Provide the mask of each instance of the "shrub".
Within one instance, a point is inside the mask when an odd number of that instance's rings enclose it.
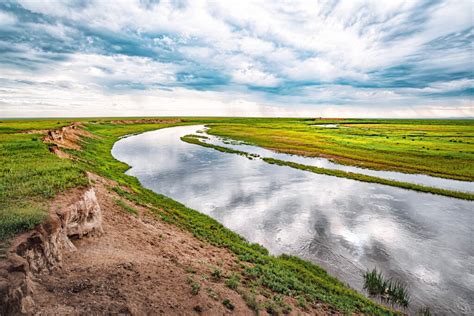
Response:
[[[240,282],[240,279],[238,275],[235,274],[230,277],[230,278],[226,280],[225,284],[227,287],[236,290]]]
[[[230,310],[234,310],[235,306],[233,305],[229,299],[224,299],[222,303],[226,308]]]
[[[221,270],[217,269],[215,269],[211,274],[212,278],[216,281],[220,280],[222,278],[222,274]]]

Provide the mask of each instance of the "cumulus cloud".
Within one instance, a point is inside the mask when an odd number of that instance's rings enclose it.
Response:
[[[407,0],[384,2],[374,0],[320,1],[300,0],[288,2],[245,0],[237,1],[169,1],[135,0],[109,1],[13,0],[0,3],[0,116],[30,116],[42,113],[63,115],[64,108],[73,109],[76,116],[109,111],[137,115],[196,114],[244,115],[250,113],[261,115],[266,111],[271,115],[388,116],[473,116],[473,36],[472,3],[468,0],[419,1]]]

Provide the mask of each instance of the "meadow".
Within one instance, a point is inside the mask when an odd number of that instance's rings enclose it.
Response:
[[[209,134],[230,138],[276,151],[313,157],[318,156],[328,158],[338,163],[373,169],[425,174],[433,176],[469,181],[474,181],[474,120],[358,120],[282,119],[280,120],[253,120],[210,125]],[[319,124],[338,124],[337,128],[318,127]]]

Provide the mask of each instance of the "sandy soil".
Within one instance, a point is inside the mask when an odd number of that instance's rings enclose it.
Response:
[[[214,315],[234,314],[239,315],[253,315],[253,311],[249,309],[239,293],[226,287],[223,279],[215,281],[210,274],[218,267],[226,276],[239,269],[235,256],[225,249],[214,247],[197,240],[188,232],[156,219],[144,208],[133,205],[139,212],[139,216],[128,214],[114,202],[120,197],[107,190],[107,181],[95,176],[94,185],[99,203],[103,212],[103,226],[104,232],[103,236],[88,237],[74,241],[77,250],[65,255],[61,268],[53,272],[40,275],[34,297],[37,309],[43,314],[138,314],[191,315],[195,314]],[[53,204],[57,207],[71,199],[69,194],[57,198]],[[195,296],[191,292],[191,279],[201,285],[199,292]],[[236,308],[232,311],[225,307],[222,303],[227,298]],[[293,305],[291,314],[307,314]],[[259,314],[267,314],[261,310]]]

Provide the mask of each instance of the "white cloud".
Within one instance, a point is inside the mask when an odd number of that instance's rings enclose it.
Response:
[[[201,0],[182,2],[163,1],[145,6],[138,0],[72,2],[60,0],[18,0],[25,9],[47,15],[48,19],[17,23],[20,18],[11,13],[0,11],[0,26],[7,29],[26,32],[16,38],[31,38],[20,43],[0,41],[1,46],[13,50],[1,54],[0,80],[8,83],[8,89],[0,90],[0,99],[7,104],[49,104],[48,109],[74,104],[106,104],[105,96],[113,98],[112,91],[119,95],[113,102],[127,109],[136,107],[153,113],[152,101],[179,104],[190,102],[196,107],[207,108],[206,104],[244,110],[247,106],[237,106],[229,100],[238,100],[255,108],[264,108],[273,113],[283,113],[278,105],[293,104],[304,113],[341,111],[341,115],[357,114],[360,109],[383,107],[382,113],[400,114],[394,110],[407,111],[409,104],[426,110],[405,112],[409,114],[434,115],[458,113],[464,115],[469,104],[462,96],[435,100],[425,94],[454,92],[472,87],[472,79],[460,77],[459,73],[472,73],[472,3],[467,0],[446,0],[435,3],[411,0],[390,1],[366,0],[341,1],[337,2],[302,0],[276,2],[252,0],[226,1]],[[221,92],[196,93],[176,78],[178,74],[199,86],[200,74]],[[382,79],[388,88],[362,88]],[[471,44],[456,44],[443,36],[464,36],[460,42]],[[411,87],[396,88],[399,82],[410,82],[420,80]],[[273,94],[256,91],[255,87],[275,88]],[[63,44],[74,52],[56,52]],[[85,103],[72,101],[83,99],[83,93],[88,93]],[[406,69],[398,73],[389,69],[398,67]],[[439,48],[431,45],[434,40],[440,40]],[[198,89],[210,89],[205,81]],[[164,92],[156,87],[171,89],[174,93]],[[307,82],[317,82],[314,86],[306,87]],[[354,81],[353,86],[339,84]],[[21,84],[26,81],[30,82],[28,88]],[[225,95],[225,100],[212,101]],[[201,101],[192,102],[190,95]],[[387,77],[376,77],[385,72]],[[51,93],[59,98],[50,98]],[[302,110],[314,106],[310,111]],[[44,41],[57,41],[52,44]]]
[[[9,26],[14,25],[17,21],[16,17],[12,15],[5,12],[0,11],[0,27],[5,27]]]
[[[235,70],[232,74],[233,81],[236,83],[246,84],[255,86],[266,87],[276,87],[279,83],[279,79],[272,74],[264,72],[258,69],[251,65],[244,65],[243,67]]]

